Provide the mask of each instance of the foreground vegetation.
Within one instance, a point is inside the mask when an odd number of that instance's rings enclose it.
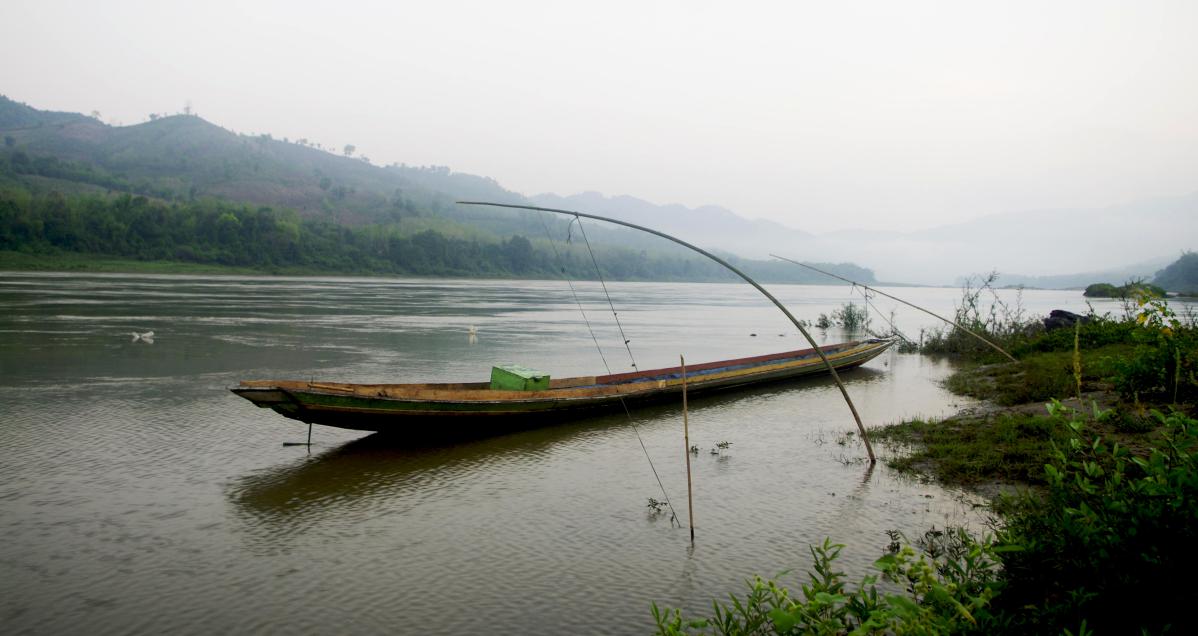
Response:
[[[1178,413],[1153,413],[1163,436],[1146,455],[1135,455],[1124,447],[1085,435],[1085,417],[1054,403],[1049,415],[1061,430],[1062,441],[1050,444],[1050,459],[1043,467],[1045,488],[1005,499],[999,504],[1004,523],[994,536],[979,540],[964,530],[931,531],[915,541],[897,540],[875,566],[879,573],[850,586],[834,563],[842,547],[826,542],[811,549],[815,564],[797,593],[772,580],[755,579],[744,596],[733,596],[728,603],[714,602],[711,616],[687,619],[680,611],[652,608],[659,634],[975,634],[1192,633],[1198,622],[1187,605],[1198,599],[1198,591],[1183,583],[1198,563],[1192,544],[1198,536],[1198,421]]]
[[[988,400],[993,406],[941,421],[911,421],[872,432],[895,452],[888,462],[900,470],[930,474],[945,483],[975,487],[1000,482],[1024,485],[1013,494],[996,495],[994,534],[980,539],[961,529],[933,530],[911,542],[897,535],[887,554],[875,563],[876,573],[851,586],[834,566],[841,547],[830,542],[812,548],[814,568],[794,591],[777,581],[755,578],[744,595],[713,603],[711,615],[695,618],[653,607],[658,633],[793,634],[1189,633],[1198,628],[1198,617],[1188,610],[1198,591],[1183,582],[1198,564],[1193,547],[1198,534],[1198,421],[1193,417],[1198,396],[1198,328],[1192,315],[1178,315],[1165,300],[1143,293],[1120,317],[1087,315],[1072,326],[1049,331],[1037,320],[1026,319],[1018,307],[982,302],[992,280],[967,287],[955,319],[1016,355],[1013,363],[958,328],[921,334],[924,351],[954,355],[967,365],[948,382],[952,390]]]

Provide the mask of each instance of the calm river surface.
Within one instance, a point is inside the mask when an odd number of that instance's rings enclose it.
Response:
[[[175,633],[644,633],[651,629],[650,601],[705,612],[712,598],[743,590],[744,579],[809,567],[808,545],[828,537],[848,545],[842,564],[855,581],[882,552],[888,528],[914,535],[934,525],[983,523],[972,497],[896,476],[882,464],[868,471],[862,446],[843,435],[855,426],[836,388],[820,378],[692,401],[690,419],[695,481],[695,547],[666,514],[652,515],[645,502],[663,496],[636,435],[641,438],[680,517],[687,518],[681,407],[668,405],[635,414],[636,427],[614,416],[483,440],[412,449],[399,440],[316,426],[311,450],[282,443],[304,441],[307,428],[228,393],[240,379],[307,378],[361,382],[486,381],[491,364],[515,362],[561,375],[604,373],[604,365],[569,288],[564,282],[28,274],[0,273],[0,619],[4,633],[86,634]],[[746,285],[617,283],[608,286],[637,364],[643,369],[750,355],[806,347],[781,314]],[[844,377],[867,425],[950,413],[968,401],[946,393],[937,383],[951,370],[945,362],[891,352]],[[575,284],[611,371],[628,370],[631,364],[598,285]],[[800,318],[812,320],[854,298],[848,287],[776,286],[771,288]],[[1086,309],[1080,292],[1026,291],[1021,301],[1030,314]],[[960,297],[959,289],[888,290],[948,314]],[[899,307],[898,326],[911,334],[931,324],[926,315]],[[154,342],[133,341],[129,333],[153,330]],[[824,341],[846,340],[843,333],[814,331]],[[709,451],[721,440],[732,444],[718,455]],[[471,325],[478,327],[478,344],[467,341]]]

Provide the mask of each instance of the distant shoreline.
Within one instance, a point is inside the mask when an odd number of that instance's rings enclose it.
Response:
[[[145,274],[308,277],[416,278],[478,280],[560,280],[564,279],[528,278],[512,276],[484,276],[453,273],[435,274],[406,274],[315,269],[290,267],[264,268],[154,260],[144,261],[67,252],[55,254],[34,254],[0,249],[0,272],[15,272]],[[726,281],[673,279],[606,279],[610,282],[640,282],[717,284],[738,283],[739,279]],[[832,287],[847,285],[839,282],[819,283],[774,282],[762,281],[772,285],[812,285]],[[914,287],[938,287],[935,285],[922,285],[899,283],[875,283],[869,286]],[[591,281],[597,279],[570,279]]]

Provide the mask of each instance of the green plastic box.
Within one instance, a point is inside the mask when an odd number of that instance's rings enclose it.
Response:
[[[493,366],[491,375],[490,388],[494,390],[521,391],[530,391],[549,390],[550,376],[546,373],[518,365],[510,364],[509,365]]]

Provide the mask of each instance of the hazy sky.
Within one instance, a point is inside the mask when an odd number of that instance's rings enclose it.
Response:
[[[747,217],[772,219],[807,231],[922,228],[1012,210],[1099,206],[1198,189],[1198,1],[1008,2],[591,2],[222,2],[4,0],[0,5],[0,93],[42,109],[100,112],[105,121],[133,124],[152,113],[179,112],[189,100],[197,114],[234,131],[307,139],[338,147],[350,142],[376,163],[436,164],[490,177],[523,194],[594,190],[668,203],[724,205]]]

